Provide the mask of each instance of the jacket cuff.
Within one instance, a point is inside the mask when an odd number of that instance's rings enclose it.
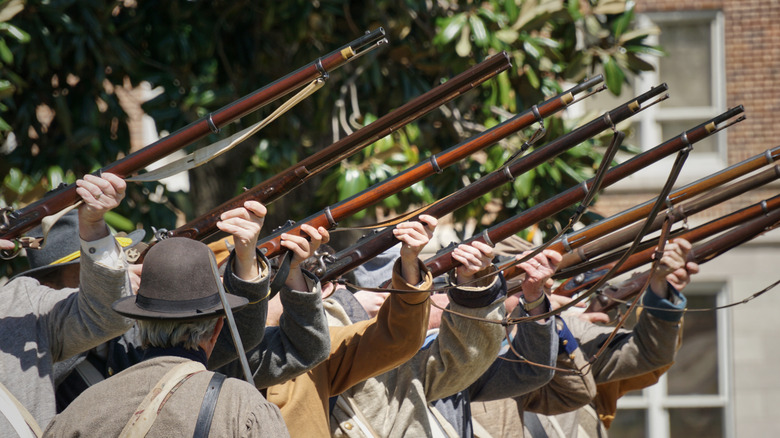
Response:
[[[645,293],[643,299],[643,306],[645,306],[645,310],[655,317],[662,320],[670,322],[679,322],[682,318],[683,314],[682,310],[687,306],[687,299],[669,283],[667,281],[667,288],[669,292],[669,299],[662,299],[648,288]]]
[[[235,251],[231,251],[224,270],[223,280],[226,290],[231,293],[249,299],[250,303],[267,298],[269,293],[270,279],[270,264],[267,258],[257,249],[256,253],[259,269],[259,274],[256,278],[247,281],[240,278],[234,273]]]
[[[503,274],[499,273],[490,286],[484,288],[466,287],[459,287],[449,290],[449,296],[454,302],[462,306],[470,308],[476,308],[485,307],[491,304],[497,300],[506,296],[507,286]],[[477,275],[483,275],[495,271],[494,267],[481,271]]]
[[[417,260],[422,280],[419,284],[413,285],[407,282],[401,273],[401,260],[399,257],[394,264],[393,269],[392,288],[411,292],[420,291],[416,294],[410,293],[401,293],[400,298],[408,304],[420,304],[424,302],[428,299],[433,283],[433,279],[431,271],[425,265],[421,260]]]

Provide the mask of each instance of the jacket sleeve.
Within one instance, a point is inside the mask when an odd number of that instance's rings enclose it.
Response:
[[[234,273],[233,266],[235,259],[235,251],[232,251],[227,262],[223,280],[226,292],[246,298],[250,301],[245,307],[234,312],[234,319],[245,351],[250,351],[262,341],[264,335],[267,315],[270,277],[269,263],[266,257],[257,250],[258,265],[260,269],[259,277],[253,281],[244,281]],[[223,327],[208,363],[209,369],[215,369],[237,358],[235,346],[232,336],[228,327]]]
[[[672,363],[677,349],[681,325],[681,312],[674,312],[673,309],[683,310],[686,304],[685,298],[670,286],[671,300],[662,300],[649,290],[644,294],[643,303],[648,306],[667,308],[663,313],[642,311],[633,330],[621,330],[593,364],[592,370],[597,384],[640,375]],[[571,318],[566,320],[575,336],[579,339],[580,345],[587,358],[594,355],[612,333],[613,329],[588,323],[577,318]]]
[[[400,271],[400,259],[393,266],[392,288],[409,292],[404,293],[391,293],[374,318],[344,327],[331,327],[331,352],[328,362],[328,371],[331,384],[331,395],[339,394],[360,382],[383,373],[405,362],[417,352],[424,341],[427,330],[430,307],[428,302],[429,290],[433,284],[431,274],[422,262],[418,260],[423,280],[420,285],[411,285],[402,278]]]
[[[311,291],[298,291],[283,287],[280,291],[280,298],[284,309],[278,327],[267,327],[262,342],[248,353],[248,359],[256,387],[261,389],[284,382],[309,370],[327,358],[330,346],[327,323],[321,301],[321,285],[315,276],[307,271],[303,271],[307,281],[310,285]],[[234,361],[219,370],[230,376],[243,376],[239,361]]]
[[[546,366],[553,366],[556,360],[558,339],[556,332],[553,318],[549,318],[546,322],[520,322],[514,326],[512,338],[512,348],[505,342],[500,351],[495,355],[489,368],[474,382],[469,387],[469,395],[473,401],[488,401],[511,397],[516,397],[534,390],[548,383],[554,374],[552,370],[527,363],[518,358],[515,351],[528,361]],[[517,306],[513,312],[513,316],[524,317],[529,316],[521,306]],[[500,327],[501,331],[500,339],[504,337],[504,329]]]
[[[557,356],[556,367],[566,370],[571,370],[571,372],[556,371],[549,383],[531,392],[516,399],[524,410],[546,415],[554,415],[573,411],[590,403],[596,395],[597,388],[593,375],[589,370],[588,363],[576,341],[562,318],[557,317],[556,322],[558,337],[558,344],[555,349]]]
[[[36,293],[30,297],[44,327],[49,330],[50,347],[54,362],[66,359],[91,348],[121,334],[131,327],[133,321],[116,313],[111,307],[113,302],[132,293],[127,272],[127,261],[113,236],[110,235],[103,239],[110,239],[110,244],[118,254],[115,266],[110,266],[97,262],[92,255],[95,251],[89,249],[100,241],[90,242],[81,241],[82,248],[80,260],[80,287],[77,293],[72,293],[64,299],[62,293]],[[49,288],[40,285],[41,290]]]
[[[434,401],[451,395],[464,389],[489,368],[499,351],[504,330],[500,324],[469,319],[461,314],[496,321],[502,320],[505,315],[504,299],[506,292],[506,284],[502,275],[494,276],[488,287],[460,287],[451,290],[448,309],[462,315],[446,311],[442,314],[440,330],[436,339],[419,353],[422,357],[425,394],[428,401]],[[480,278],[496,270],[492,266],[475,275]]]

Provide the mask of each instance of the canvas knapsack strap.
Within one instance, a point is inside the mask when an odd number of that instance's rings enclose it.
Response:
[[[214,412],[221,388],[226,376],[220,373],[214,373],[208,385],[204,395],[194,432],[193,438],[204,438],[208,436],[212,422]]]
[[[43,432],[32,415],[1,382],[0,385],[0,410],[9,422],[19,436],[23,438],[42,437]]]
[[[190,377],[198,372],[205,371],[204,365],[198,362],[192,361],[187,361],[176,366],[171,369],[157,382],[153,388],[140,404],[120,434],[120,438],[143,438],[148,432],[156,419],[159,412],[163,404],[171,392],[175,391],[180,385]]]

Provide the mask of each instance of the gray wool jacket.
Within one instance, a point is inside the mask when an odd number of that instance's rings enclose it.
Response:
[[[117,314],[111,308],[111,303],[132,292],[126,270],[125,260],[121,259],[120,266],[111,267],[98,263],[91,257],[87,242],[82,242],[83,248],[80,267],[80,289],[69,288],[57,290],[42,285],[34,278],[20,276],[3,286],[0,292],[3,298],[0,305],[0,378],[9,391],[27,408],[41,428],[45,428],[55,414],[54,375],[52,364],[80,353],[123,333],[131,326],[132,321]],[[0,437],[15,436],[15,432],[4,416],[0,415]]]

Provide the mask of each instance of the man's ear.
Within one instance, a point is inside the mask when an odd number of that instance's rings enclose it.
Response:
[[[220,317],[215,325],[215,328],[212,337],[212,339],[215,343],[224,325],[224,321],[225,317]]]

